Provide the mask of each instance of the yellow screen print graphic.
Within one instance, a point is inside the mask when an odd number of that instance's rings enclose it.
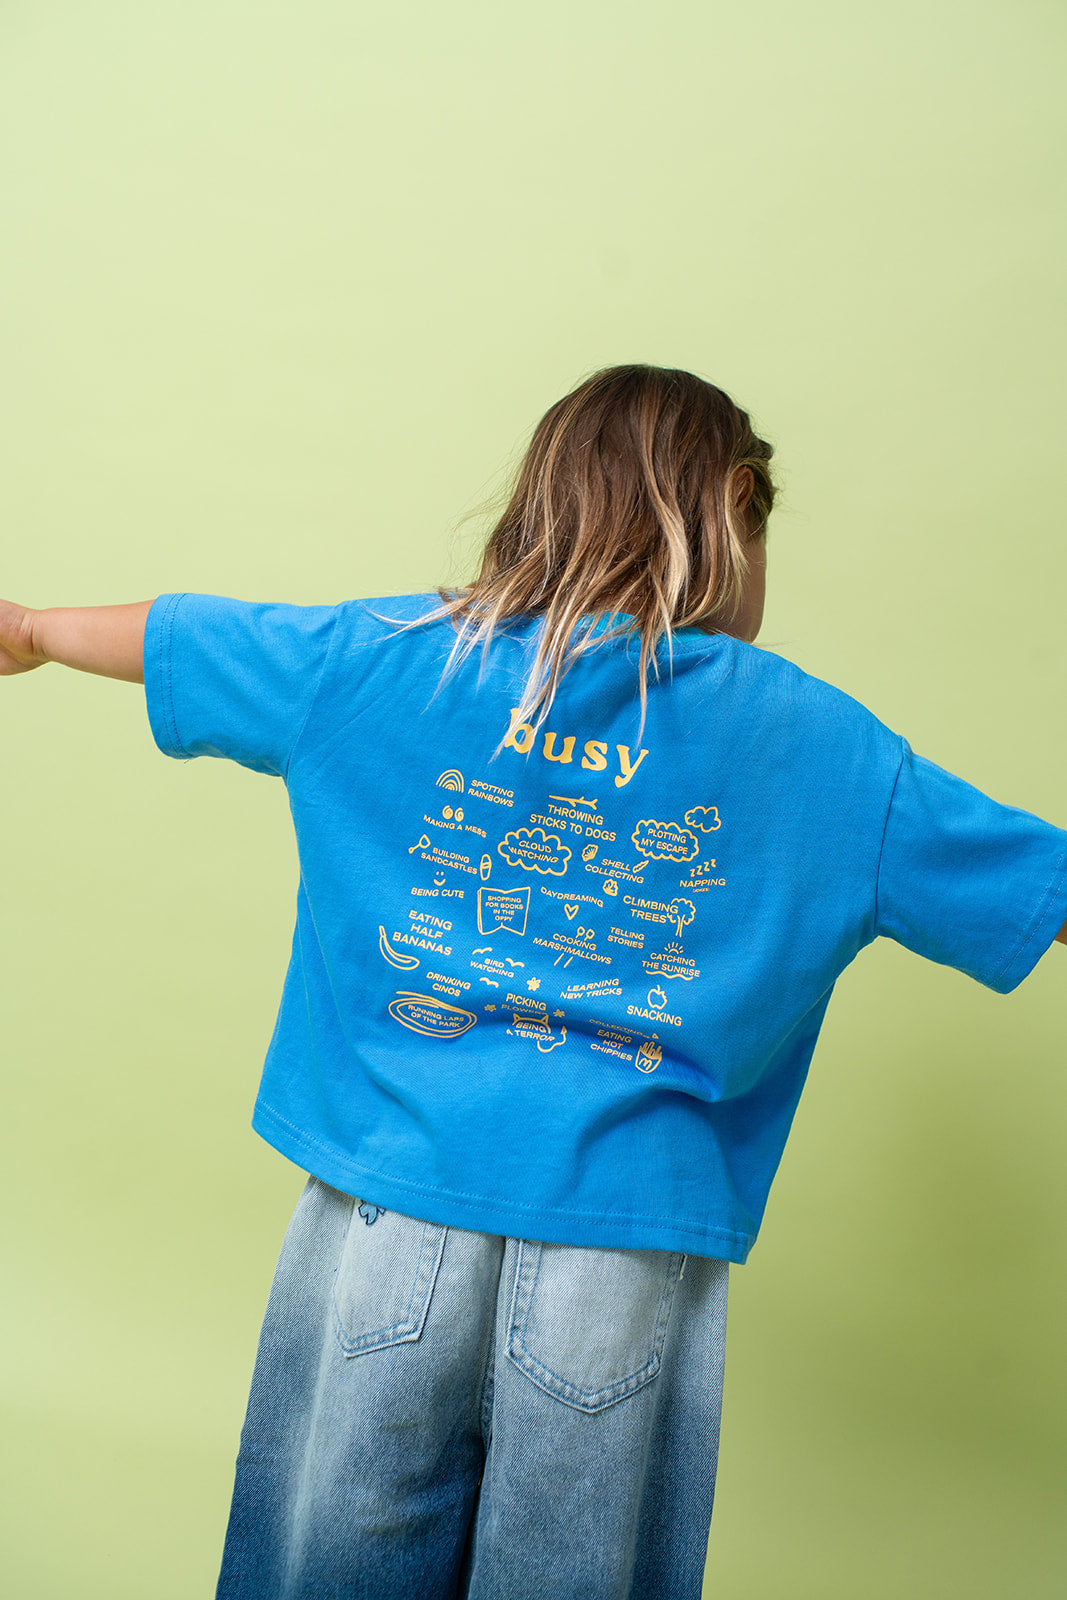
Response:
[[[539,1052],[545,1054],[563,1046],[567,1038],[567,1029],[564,1022],[557,1033],[546,1009],[536,1012],[518,1008],[514,1003],[514,997],[510,997],[512,1014],[512,1023],[507,1029],[508,1034],[535,1043]],[[520,996],[517,1001],[521,1007],[523,1002]],[[538,1002],[529,1002],[534,1006]]]
[[[537,827],[532,829],[521,828],[507,833],[498,846],[498,851],[511,866],[547,875],[564,875],[572,852],[555,834],[547,834],[543,828]]]
[[[691,827],[706,832],[716,831],[722,824],[716,807],[697,806],[685,813],[684,821]]]
[[[631,837],[636,849],[649,858],[682,862],[690,860],[699,853],[700,845],[695,833],[673,822],[661,822],[651,819],[640,819]]]
[[[477,921],[480,934],[486,935],[505,930],[520,935],[525,934],[531,892],[529,887],[514,889],[492,889],[483,887],[478,890],[477,903]]]
[[[543,736],[542,755],[546,761],[563,764],[574,764],[576,746],[582,734],[561,735],[547,729]],[[511,709],[511,724],[503,744],[526,756],[533,750],[536,740],[536,731],[533,726],[518,720],[518,708]],[[650,752],[643,749],[634,757],[629,746],[617,743],[616,750],[620,772],[614,779],[616,788],[626,787]],[[608,765],[608,741],[589,739],[584,742],[580,763],[581,767],[593,771],[605,771]]]
[[[419,958],[406,953],[398,952],[389,942],[385,926],[379,924],[379,949],[381,954],[391,965],[404,970],[413,970],[419,966]]]
[[[694,958],[685,955],[681,944],[671,941],[663,951],[651,952],[643,959],[645,973],[668,979],[676,978],[690,983],[700,976],[700,970]],[[692,902],[685,902],[687,906]]]
[[[458,1037],[474,1025],[477,1019],[475,1014],[434,997],[411,991],[398,991],[397,997],[388,1005],[389,1012],[396,1020],[411,1030],[428,1037],[447,1039]]]
[[[654,1071],[662,1059],[662,1048],[655,1036],[652,1042],[646,1041],[640,1045],[635,1064],[640,1070],[647,1073]]]

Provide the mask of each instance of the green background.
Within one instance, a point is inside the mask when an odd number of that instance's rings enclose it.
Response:
[[[1058,3],[721,3],[355,4],[332,0],[11,0],[0,8],[4,367],[1,595],[36,607],[138,601],[173,588],[308,603],[410,590],[466,575],[485,520],[460,521],[502,478],[544,409],[596,366],[635,360],[693,368],[730,391],[774,444],[783,496],[772,520],[765,645],[848,690],[927,756],[1001,799],[1067,825],[1063,704],[1064,8]],[[303,1178],[247,1126],[292,936],[297,866],[283,785],[222,762],[169,763],[152,745],[140,688],[52,668],[0,683],[4,1260],[4,1585],[13,1599],[191,1600],[212,1595],[256,1336],[280,1238]],[[1064,1584],[1065,950],[1053,950],[1010,998],[879,940],[841,979],[751,1263],[732,1272],[727,1398],[706,1594],[740,1600],[1059,1597]]]

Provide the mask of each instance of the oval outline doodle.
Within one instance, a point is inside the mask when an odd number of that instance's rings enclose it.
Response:
[[[428,1037],[448,1040],[459,1037],[477,1022],[477,1015],[463,1008],[454,1006],[434,996],[430,996],[414,991],[397,991],[397,996],[388,1006],[389,1013],[394,1019],[410,1030]],[[431,1012],[442,1015],[442,1028],[436,1028],[412,1020],[403,1013],[403,1008],[410,1007],[415,1003]],[[457,1023],[447,1023],[443,1020],[448,1015],[462,1020]]]

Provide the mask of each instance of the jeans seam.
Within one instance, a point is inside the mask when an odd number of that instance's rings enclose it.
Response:
[[[333,1309],[339,1346],[347,1356],[363,1353],[389,1344],[413,1340],[418,1337],[425,1319],[440,1260],[446,1226],[424,1222],[412,1288],[404,1320],[353,1338],[346,1330],[336,1299],[336,1288],[333,1295]],[[427,1252],[427,1236],[432,1230],[438,1233],[436,1255],[432,1244]]]
[[[526,1332],[541,1264],[542,1250],[538,1244],[535,1262],[526,1263],[526,1247],[529,1241],[520,1241],[519,1266],[509,1322],[508,1354],[513,1363],[544,1391],[580,1410],[592,1412],[602,1410],[635,1393],[654,1379],[659,1374],[667,1325],[684,1258],[679,1252],[672,1252],[673,1262],[665,1277],[656,1316],[651,1354],[642,1368],[595,1391],[584,1391],[540,1361],[526,1346]],[[519,1282],[521,1281],[523,1307],[521,1328],[516,1314],[520,1299]]]
[[[479,1416],[484,1448],[488,1450],[492,1429],[492,1421],[495,1390],[496,1313],[494,1309],[479,1408]]]

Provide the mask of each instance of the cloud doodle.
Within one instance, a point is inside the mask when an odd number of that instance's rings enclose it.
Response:
[[[716,807],[697,806],[686,812],[684,820],[690,827],[698,829],[703,832],[709,832],[717,830],[722,824]]]
[[[531,829],[519,829],[508,832],[496,848],[509,865],[545,875],[564,875],[572,852],[557,836],[546,833],[544,829],[538,827]]]
[[[631,837],[636,849],[649,858],[684,862],[690,860],[698,854],[700,846],[695,834],[673,822],[661,822],[651,819],[641,819],[638,823]]]

